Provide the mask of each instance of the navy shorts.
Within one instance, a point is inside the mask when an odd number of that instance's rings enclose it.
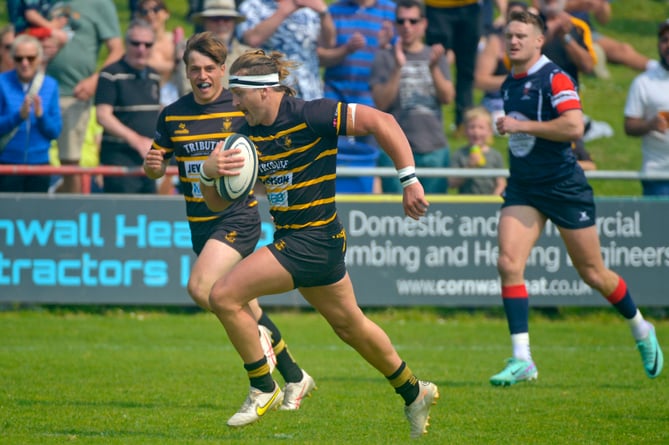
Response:
[[[572,176],[559,182],[547,184],[534,184],[520,183],[509,178],[507,186],[503,195],[504,201],[502,207],[517,205],[531,206],[539,211],[560,228],[577,229],[589,227],[595,224],[596,214],[593,192],[584,175],[578,171]]]
[[[295,231],[275,239],[273,243],[267,246],[279,262],[292,275],[294,287],[304,287],[323,286],[335,283],[341,280],[346,274],[345,258],[346,246],[346,234],[342,224],[336,223],[322,228]]]
[[[202,231],[199,226],[198,234],[195,234],[191,227],[191,239],[194,252],[199,255],[209,239],[217,240],[226,244],[238,251],[243,258],[249,255],[254,251],[261,236],[261,220],[256,208],[253,212],[239,212],[239,214],[231,214],[213,221],[204,223],[196,223],[200,226],[204,224],[208,225],[208,230]]]

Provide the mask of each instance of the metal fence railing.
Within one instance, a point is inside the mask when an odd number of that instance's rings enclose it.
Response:
[[[144,170],[140,167],[106,166],[90,167],[68,166],[34,165],[20,165],[6,164],[0,166],[0,175],[82,175],[84,186],[83,193],[90,193],[90,178],[95,175],[112,176],[137,176],[144,175]],[[418,177],[507,177],[509,173],[508,169],[485,169],[477,168],[473,169],[455,168],[416,168]],[[615,180],[669,180],[669,172],[655,173],[648,173],[637,171],[607,170],[594,170],[585,172],[588,179]],[[387,167],[354,167],[338,166],[336,175],[345,177],[370,176],[391,177],[397,174],[395,169]],[[168,166],[166,173],[170,175],[178,175],[178,169],[174,166]]]

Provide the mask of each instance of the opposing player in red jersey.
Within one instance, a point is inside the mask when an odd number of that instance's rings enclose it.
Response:
[[[501,88],[505,114],[496,123],[499,134],[509,134],[509,153],[510,175],[504,197],[498,228],[499,257],[497,264],[501,280],[503,302],[513,345],[513,356],[502,371],[489,379],[493,385],[505,386],[537,378],[538,372],[530,353],[528,318],[529,313],[528,294],[524,280],[525,264],[547,221],[556,225],[576,269],[583,280],[603,295],[628,322],[641,355],[646,374],[651,378],[657,377],[662,370],[663,356],[652,325],[644,319],[633,300],[623,279],[605,266],[600,249],[600,241],[597,233],[593,192],[571,149],[571,142],[583,136],[584,126],[580,99],[572,78],[541,53],[544,40],[542,19],[528,12],[517,12],[510,15],[505,34],[506,51],[513,67]]]

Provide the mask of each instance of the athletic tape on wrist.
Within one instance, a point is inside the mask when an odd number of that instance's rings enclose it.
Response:
[[[212,178],[207,177],[205,173],[204,172],[204,164],[200,164],[200,182],[204,185],[209,186],[213,186],[215,182],[216,181]]]
[[[419,181],[416,175],[414,166],[408,166],[397,170],[398,177],[403,188],[404,188]]]

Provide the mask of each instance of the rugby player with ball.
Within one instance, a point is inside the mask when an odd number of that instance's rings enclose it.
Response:
[[[232,270],[213,285],[210,299],[211,305],[243,360],[247,373],[262,381],[261,393],[252,391],[238,412],[229,419],[228,425],[236,425],[271,406],[278,390],[267,370],[257,364],[262,353],[259,343],[247,341],[255,332],[255,320],[245,308],[250,301],[259,296],[297,290],[328,322],[338,336],[379,372],[402,399],[411,437],[417,438],[426,433],[431,408],[440,395],[435,383],[418,379],[406,362],[402,360],[386,333],[365,315],[358,305],[345,262],[346,232],[337,214],[335,193],[337,142],[340,135],[354,136],[372,134],[394,162],[403,191],[403,209],[406,216],[417,220],[425,215],[428,207],[423,188],[416,176],[414,159],[408,140],[392,116],[371,107],[322,99],[307,101],[294,97],[295,92],[284,82],[294,65],[282,53],[251,50],[237,58],[231,67],[230,87],[235,105],[243,112],[246,123],[238,132],[246,135],[255,143],[260,167],[259,178],[265,187],[275,228],[273,243],[262,247],[234,266]],[[222,176],[247,176],[250,168],[243,157],[244,150],[223,150],[220,145],[203,164],[202,171],[205,180]],[[211,210],[223,210],[231,204],[217,193],[212,184],[203,186],[203,196]]]
[[[176,159],[179,171],[180,185],[184,195],[193,248],[198,257],[192,268],[187,287],[191,298],[203,308],[211,312],[210,292],[214,283],[230,271],[232,267],[254,251],[261,234],[260,218],[255,197],[249,191],[252,186],[239,188],[235,179],[228,180],[228,193],[233,194],[235,199],[225,210],[214,212],[209,210],[202,195],[202,183],[209,184],[199,168],[216,147],[221,148],[226,140],[230,139],[243,122],[243,114],[234,108],[230,92],[223,88],[222,81],[227,53],[226,44],[212,33],[206,32],[195,35],[188,40],[183,57],[192,91],[166,107],[160,114],[152,147],[143,163],[146,175],[154,179],[163,176],[172,156]],[[276,367],[286,382],[282,391],[272,379],[278,391],[271,407],[295,411],[316,386],[313,378],[298,366],[289,352],[279,330],[253,298],[244,308],[257,324],[256,342],[267,345],[269,338],[272,345],[253,366],[271,373],[276,360]],[[238,166],[243,167],[243,159],[234,148],[225,152],[242,160]],[[254,375],[250,373],[251,393],[258,391]],[[245,418],[240,424],[250,423],[261,418],[257,415]],[[247,147],[246,154],[253,156],[256,152]]]

